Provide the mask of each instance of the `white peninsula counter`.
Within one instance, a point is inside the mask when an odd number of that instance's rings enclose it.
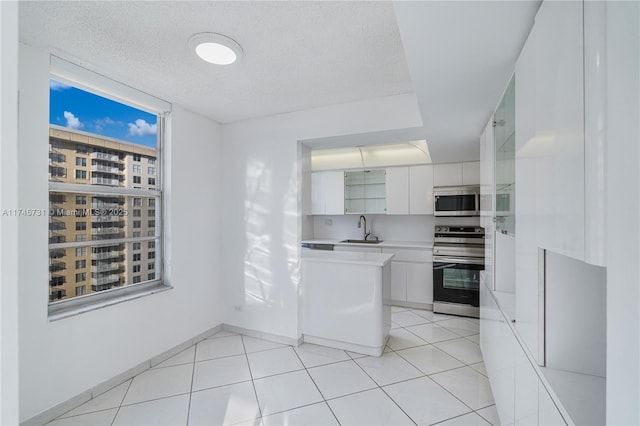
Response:
[[[384,349],[391,325],[391,279],[390,262],[394,254],[324,251],[304,251],[301,256],[301,325],[303,341],[380,357]]]

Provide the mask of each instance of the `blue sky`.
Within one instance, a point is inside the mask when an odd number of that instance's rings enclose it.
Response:
[[[50,79],[50,123],[69,128],[102,135],[144,145],[155,148],[156,144],[157,116],[129,106]]]

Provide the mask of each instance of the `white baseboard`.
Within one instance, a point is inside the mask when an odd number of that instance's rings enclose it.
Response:
[[[299,346],[302,342],[302,336],[298,337],[297,339],[279,335],[253,330],[227,324],[223,324],[223,330],[231,332],[261,339],[271,341],[277,343],[294,346]]]

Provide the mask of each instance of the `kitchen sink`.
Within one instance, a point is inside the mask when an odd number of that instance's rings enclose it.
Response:
[[[353,243],[372,244],[377,244],[383,242],[382,240],[374,240],[376,239],[370,240],[350,239],[345,240],[339,241],[342,243]]]

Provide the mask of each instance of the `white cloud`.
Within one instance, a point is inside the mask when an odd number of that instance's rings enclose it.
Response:
[[[50,89],[56,91],[61,91],[67,89],[72,87],[54,80],[50,80]]]
[[[155,124],[152,125],[148,123],[143,119],[138,119],[133,123],[128,123],[129,129],[129,133],[128,131],[129,136],[136,136],[155,135],[157,131],[157,125]]]
[[[79,129],[83,127],[84,127],[84,125],[73,113],[66,111],[64,111],[64,118],[65,118],[67,122],[66,127],[73,129]]]

